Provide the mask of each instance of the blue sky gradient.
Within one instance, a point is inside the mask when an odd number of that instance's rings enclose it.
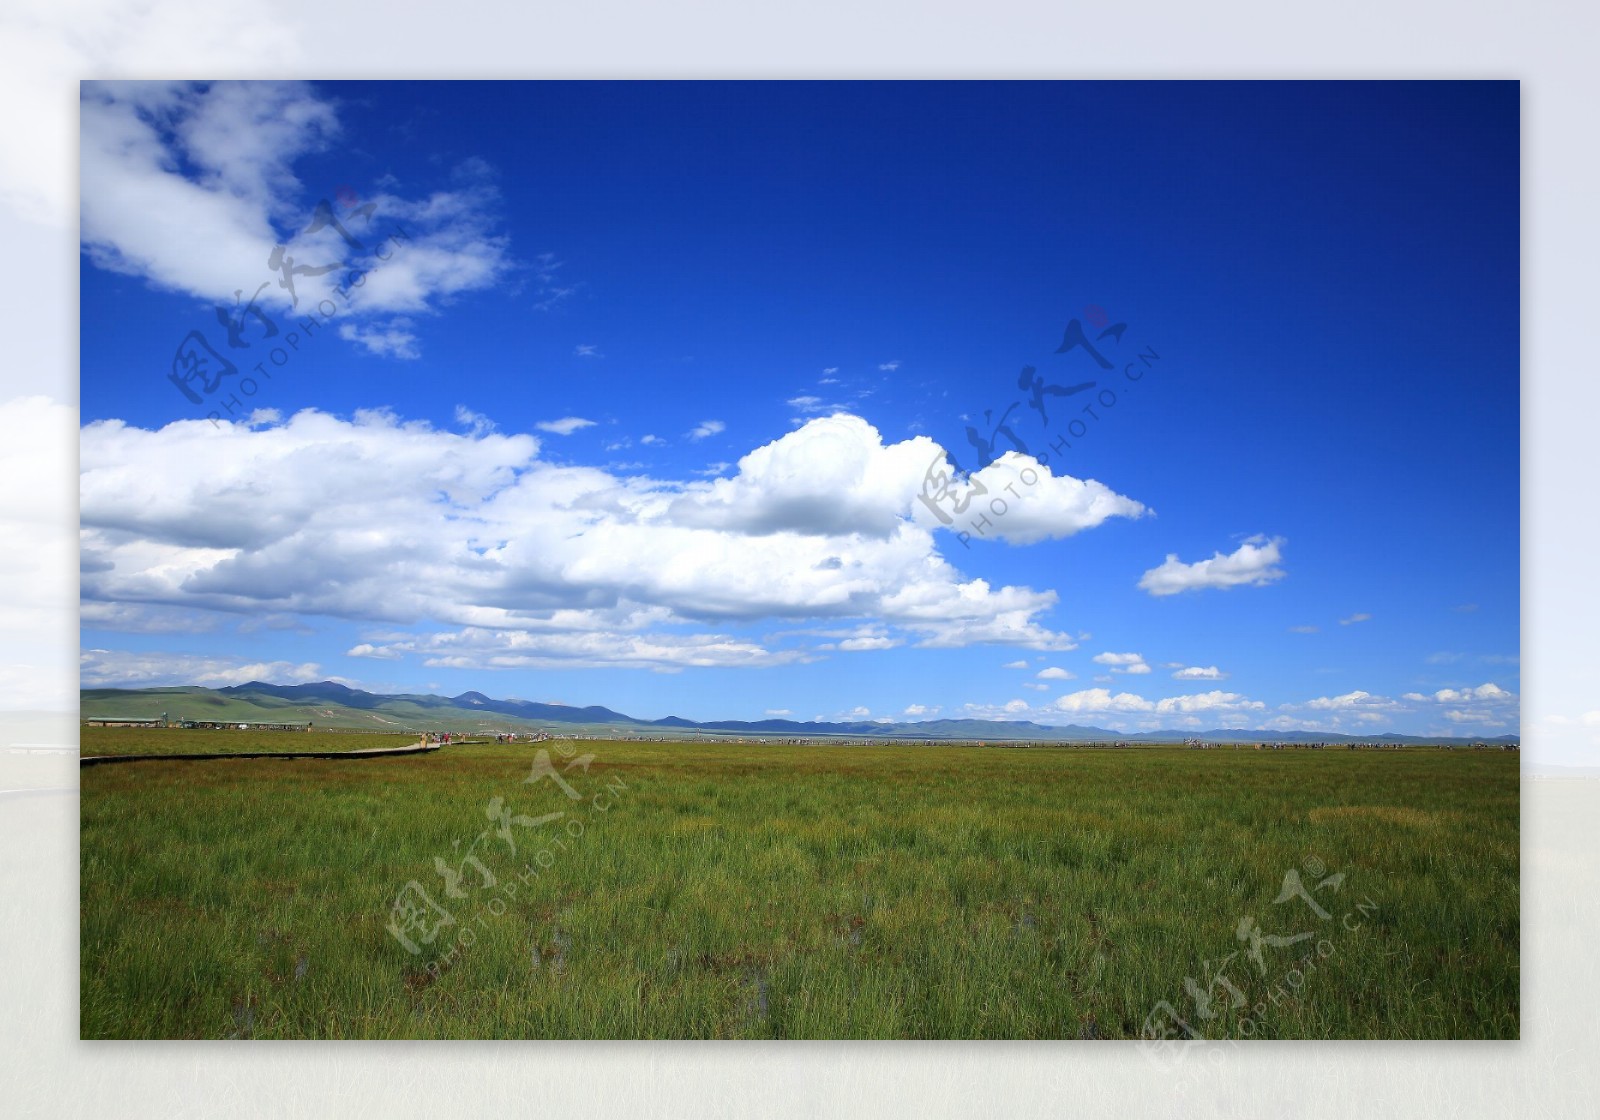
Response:
[[[1118,727],[1279,727],[1497,735],[1517,731],[1519,670],[1519,90],[1516,83],[1001,83],[383,83],[194,87],[86,84],[82,293],[86,685],[337,678],[380,691],[482,692],[693,718],[985,716]],[[853,612],[744,600],[712,617],[695,608],[709,589],[641,591],[648,575],[606,577],[642,615],[574,619],[590,654],[517,653],[515,619],[439,644],[508,604],[518,578],[486,543],[440,538],[435,570],[410,590],[392,551],[293,540],[332,500],[339,476],[234,474],[305,409],[347,426],[371,409],[456,442],[413,440],[416,457],[494,454],[484,440],[531,435],[538,448],[511,473],[580,469],[637,481],[628,501],[680,500],[649,532],[706,532],[702,548],[743,548],[773,527],[706,530],[707,480],[738,478],[742,458],[842,412],[867,422],[886,448],[925,439],[977,468],[966,431],[1012,406],[1012,431],[1056,475],[1095,480],[1147,512],[1045,524],[1034,542],[959,537],[916,512],[914,490],[885,498],[915,572],[934,557],[968,580],[1055,596],[1008,639],[1003,611],[944,638],[891,607],[888,583]],[[213,307],[274,279],[264,250],[289,242],[305,262],[359,258],[388,230],[406,231],[353,308],[321,323],[234,413],[254,423],[215,425],[167,379],[178,342],[197,328],[226,350]],[[800,506],[753,490],[760,517],[847,556],[863,539],[831,530],[826,485]],[[593,653],[618,633],[728,639],[737,647],[715,662]],[[1144,573],[1221,554],[1244,565],[1234,587],[1186,567],[1189,590],[1152,595]],[[541,581],[537,609],[604,611],[592,584]],[[1101,314],[1126,332],[1096,342],[1116,368],[1056,349],[1074,319],[1095,337]],[[1096,390],[1048,400],[1048,426],[1017,385],[1024,365],[1056,385],[1096,381]],[[270,286],[261,306],[288,333],[329,279],[302,277],[303,308]],[[322,198],[333,200],[362,251],[304,231]],[[218,516],[219,477],[259,491],[259,520]],[[271,585],[301,578],[273,557],[313,555],[314,607]],[[530,557],[553,526],[531,515],[497,525]],[[428,467],[389,439],[393,479]],[[354,589],[371,577],[395,591],[392,607]],[[574,552],[567,574],[613,563]],[[1134,383],[1122,363],[1159,353]],[[367,436],[329,427],[328,447]],[[1081,411],[1112,386],[1116,404]],[[486,508],[454,496],[464,519]]]

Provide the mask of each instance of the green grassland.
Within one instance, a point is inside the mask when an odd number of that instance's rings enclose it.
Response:
[[[585,742],[470,746],[398,759],[130,763],[82,772],[80,1029],[84,1037],[277,1038],[1132,1038],[1163,1003],[1208,1038],[1515,1038],[1519,1032],[1518,756],[1494,751],[1192,751]],[[416,955],[387,930],[396,900],[414,879],[455,922],[403,926]],[[1275,902],[1295,868],[1308,895]],[[541,746],[555,771],[528,784]],[[451,898],[434,859],[462,875]],[[1185,978],[1211,997],[1202,1015]]]

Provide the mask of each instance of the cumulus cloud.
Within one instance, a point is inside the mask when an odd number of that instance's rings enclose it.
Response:
[[[1028,669],[1030,666],[1029,662],[1024,659],[1006,663],[1002,667],[1008,669]]]
[[[1113,693],[1104,688],[1094,688],[1060,697],[1049,706],[1058,711],[1074,714],[1115,713],[1152,713],[1159,716],[1184,715],[1195,713],[1237,714],[1263,711],[1264,703],[1252,700],[1240,694],[1219,691],[1170,697],[1153,700],[1128,692]]]
[[[1037,678],[1043,680],[1066,680],[1075,679],[1075,674],[1063,668],[1057,667],[1047,667],[1036,674]]]
[[[1463,724],[1474,724],[1484,731],[1509,727],[1516,718],[1520,697],[1491,682],[1479,686],[1457,689],[1440,689],[1431,694],[1414,691],[1404,693],[1398,700],[1360,690],[1329,697],[1321,697],[1297,704],[1280,705],[1285,712],[1313,712],[1323,717],[1319,720],[1300,720],[1295,716],[1282,716],[1267,724],[1276,727],[1303,726],[1308,729],[1362,733],[1373,730],[1374,726],[1405,716],[1440,715],[1447,723],[1433,725],[1429,733],[1463,734]]]
[[[792,715],[792,711],[788,709],[765,709],[764,716],[775,718],[782,717],[788,717]]]
[[[796,527],[809,531],[891,536],[909,522],[930,531],[959,532],[964,522],[945,525],[921,498],[931,464],[948,470],[943,449],[925,435],[886,445],[877,429],[857,415],[837,413],[811,420],[797,430],[742,457],[737,475],[685,493],[673,507],[673,517],[686,524],[762,534]],[[1098,482],[1053,475],[1030,459],[1011,453],[972,477],[975,485],[1001,492],[1026,471],[1033,481],[1002,517],[994,518],[992,535],[1015,545],[1071,535],[1114,516],[1138,517],[1145,508],[1139,503],[1116,494]]]
[[[954,530],[1019,545],[1071,536],[1085,529],[1096,527],[1113,517],[1137,519],[1150,512],[1144,504],[1119,494],[1097,480],[1055,474],[1031,456],[1009,451],[988,466],[972,474],[965,495],[969,510],[955,518]],[[919,485],[928,465],[925,459],[919,474]],[[982,517],[988,525],[973,526]]]
[[[1128,692],[1113,693],[1107,688],[1093,688],[1059,697],[1047,706],[1047,710],[1074,715],[1132,713],[1147,713],[1158,717],[1185,716],[1207,713],[1217,716],[1232,715],[1247,715],[1264,711],[1265,704],[1238,693],[1215,691],[1169,697],[1153,700]]]
[[[570,435],[575,432],[582,429],[595,426],[595,421],[573,416],[568,416],[556,420],[542,421],[538,422],[534,425],[538,430],[563,436]]]
[[[1215,666],[1203,667],[1192,666],[1181,668],[1172,674],[1174,679],[1185,680],[1221,680],[1226,679],[1228,674],[1222,672]]]
[[[1394,707],[1394,701],[1388,698],[1374,695],[1362,690],[1356,690],[1339,696],[1317,698],[1306,702],[1304,706],[1314,710],[1344,710],[1381,707],[1387,708]]]
[[[318,664],[281,661],[260,662],[241,659],[179,653],[147,653],[90,649],[80,655],[80,674],[83,687],[154,687],[192,684],[210,687],[223,687],[257,681],[279,684],[303,683],[329,679]]]
[[[1156,702],[1157,713],[1181,713],[1185,714],[1205,712],[1224,713],[1243,713],[1264,711],[1264,702],[1250,700],[1241,694],[1214,690],[1210,692],[1165,698]]]
[[[343,198],[323,216],[315,207],[330,185],[302,183],[294,170],[301,159],[329,149],[341,137],[337,108],[301,82],[88,82],[81,84],[81,239],[93,264],[232,310],[253,303],[269,315],[305,314],[340,289],[339,314],[358,318],[341,324],[340,336],[377,354],[408,359],[417,355],[416,337],[399,316],[431,313],[453,296],[493,285],[510,269],[507,240],[495,231],[498,198],[486,165],[472,160],[457,167],[449,188],[411,197],[376,189],[359,200],[370,212]],[[271,259],[280,245],[293,284]],[[389,241],[390,234],[404,229],[402,240]]]
[[[1111,667],[1111,672],[1136,675],[1151,673],[1151,668],[1139,653],[1124,653],[1105,652],[1095,655],[1092,659],[1095,663]]]
[[[1517,699],[1516,695],[1491,682],[1487,682],[1479,686],[1460,689],[1442,689],[1433,693],[1431,697],[1415,693],[1406,694],[1406,698],[1421,701],[1430,700],[1441,703],[1460,703],[1476,701],[1497,702],[1510,702]]]
[[[1258,535],[1247,539],[1233,553],[1225,555],[1218,551],[1211,558],[1187,564],[1180,561],[1177,554],[1169,553],[1163,564],[1144,573],[1137,586],[1158,597],[1207,588],[1229,589],[1242,586],[1264,586],[1283,578],[1286,573],[1279,567],[1284,539]]]
[[[886,449],[871,426],[818,420],[745,457],[733,479],[681,482],[554,464],[540,458],[539,438],[474,422],[468,431],[446,431],[374,410],[343,419],[308,409],[287,420],[260,415],[247,424],[180,421],[152,431],[113,421],[91,423],[81,431],[81,537],[84,602],[125,608],[322,615],[361,622],[441,626],[437,633],[368,640],[361,656],[409,655],[438,666],[508,668],[555,665],[625,665],[661,669],[687,665],[776,665],[810,656],[805,650],[776,649],[730,631],[763,619],[857,619],[873,629],[846,635],[839,650],[877,649],[910,640],[932,649],[990,642],[1043,650],[1073,648],[1072,636],[1046,628],[1038,617],[1056,605],[1056,593],[966,578],[937,551],[935,533],[911,516],[922,469],[900,444]],[[833,473],[840,429],[853,432],[868,454],[854,456],[856,473]],[[812,467],[837,496],[838,510],[821,509],[803,483]],[[903,483],[899,493],[880,493],[867,479]]]
[[[912,704],[905,709],[903,714],[907,717],[914,718],[931,718],[937,715],[942,707],[938,705],[928,706],[920,704]]]
[[[1147,712],[1154,710],[1154,704],[1140,696],[1126,692],[1113,694],[1106,688],[1094,688],[1076,692],[1059,697],[1049,705],[1054,710],[1074,714],[1109,712]]]
[[[697,441],[719,433],[725,430],[726,426],[724,421],[712,419],[703,421],[688,433],[688,438]]]

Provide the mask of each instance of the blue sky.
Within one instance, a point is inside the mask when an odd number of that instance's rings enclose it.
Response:
[[[482,692],[695,718],[983,716],[1128,728],[1292,727],[1481,735],[1516,731],[1519,705],[1519,91],[1515,83],[1155,83],[85,84],[83,103],[82,423],[85,686],[336,678],[379,691]],[[968,511],[947,528],[918,497],[931,469],[981,466],[966,432],[1002,417],[1029,457],[1000,437]],[[240,372],[182,391],[169,378],[180,343],[195,329]],[[265,284],[256,302],[279,335],[247,316],[232,348],[213,308]],[[266,259],[276,243],[327,275],[298,275],[294,309]],[[1044,400],[1048,424],[1017,383],[1026,365],[1047,385],[1095,387]],[[1058,349],[1075,320],[1111,365]],[[970,527],[984,505],[1031,475],[985,528]],[[360,248],[313,220],[324,198]]]

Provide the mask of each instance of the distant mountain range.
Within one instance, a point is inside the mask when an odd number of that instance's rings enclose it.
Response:
[[[82,718],[151,717],[238,722],[309,722],[319,727],[402,731],[421,730],[499,731],[544,728],[572,732],[609,732],[654,736],[870,737],[925,740],[1172,742],[1193,739],[1215,742],[1380,742],[1412,745],[1520,742],[1517,736],[1482,739],[1422,737],[1389,734],[1359,737],[1309,731],[1254,731],[1246,729],[1162,730],[1131,734],[1087,725],[1047,726],[1027,721],[959,720],[946,719],[917,722],[803,722],[785,719],[694,721],[675,716],[645,721],[599,706],[580,707],[522,700],[497,700],[473,690],[451,698],[428,694],[377,694],[326,681],[299,685],[278,685],[256,682],[216,689],[193,686],[134,689],[86,689],[81,692]]]

